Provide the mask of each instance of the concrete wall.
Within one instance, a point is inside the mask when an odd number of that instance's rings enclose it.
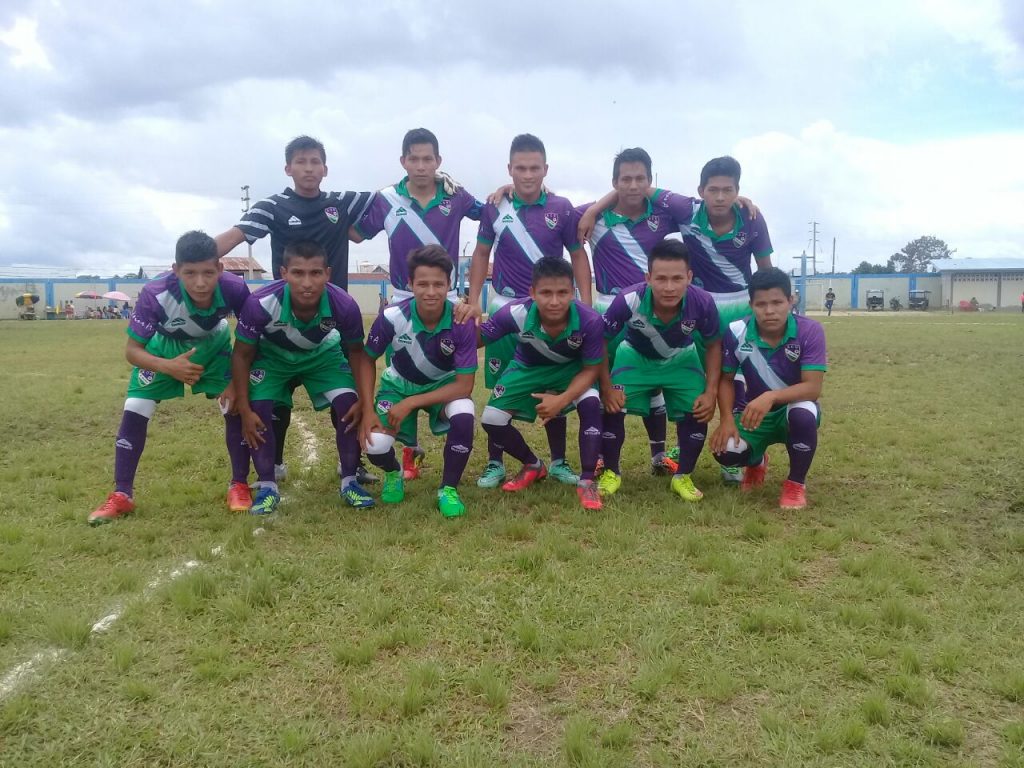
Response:
[[[990,305],[995,308],[1020,308],[1020,297],[1024,287],[1024,272],[953,272],[948,274],[949,292],[953,307],[958,306],[961,301],[969,301],[973,296],[980,305]]]
[[[932,273],[909,274],[856,275],[845,274],[807,276],[805,283],[805,305],[808,310],[816,311],[824,309],[824,298],[830,286],[836,295],[834,310],[866,309],[867,290],[884,290],[885,309],[889,309],[889,301],[894,297],[898,298],[904,307],[908,306],[910,290],[930,290],[930,308],[942,308],[944,292],[940,275]],[[794,287],[798,287],[800,278],[794,278]]]

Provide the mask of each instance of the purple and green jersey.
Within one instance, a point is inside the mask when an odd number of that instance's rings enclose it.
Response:
[[[145,345],[156,335],[175,341],[196,342],[228,329],[226,317],[233,313],[239,318],[250,292],[243,278],[227,272],[222,273],[216,286],[211,307],[204,309],[196,308],[176,275],[171,271],[147,283],[141,290],[130,319],[127,330],[128,336]]]
[[[531,285],[533,264],[542,257],[562,257],[563,249],[572,252],[580,248],[577,233],[579,216],[567,198],[542,193],[536,203],[525,203],[514,194],[512,201],[505,198],[496,206],[489,203],[483,206],[477,240],[493,248],[492,284],[496,293],[509,298],[520,298],[528,296]]]
[[[644,357],[664,360],[671,359],[694,344],[694,336],[699,334],[705,343],[719,338],[719,315],[713,299],[706,291],[691,284],[686,291],[678,314],[669,322],[663,322],[656,316],[653,306],[653,294],[646,282],[628,288],[617,295],[604,315],[605,337],[610,340],[616,338],[625,328],[625,341]]]
[[[776,391],[800,383],[802,371],[824,371],[828,368],[824,329],[816,320],[803,316],[789,316],[784,337],[778,346],[773,347],[762,341],[758,333],[754,316],[749,315],[729,324],[723,338],[723,371],[730,373],[742,372],[745,378],[746,396],[749,401],[769,391]]]
[[[382,231],[386,232],[389,243],[389,269],[392,285],[399,290],[410,290],[407,259],[410,252],[425,245],[438,244],[445,248],[455,265],[454,274],[458,274],[460,227],[462,218],[480,221],[483,204],[462,187],[453,195],[447,195],[441,182],[437,182],[435,197],[424,207],[408,193],[407,178],[378,192],[368,208],[356,225],[357,230],[364,238],[371,239]]]
[[[434,329],[428,330],[423,324],[417,311],[415,299],[410,299],[383,309],[372,325],[367,338],[366,351],[373,360],[383,355],[390,345],[393,354],[382,379],[419,386],[435,385],[454,378],[455,374],[473,374],[477,367],[477,336],[475,323],[454,323],[452,314],[453,304],[445,302],[444,314]]]
[[[568,325],[559,336],[552,338],[543,329],[539,313],[532,298],[514,300],[501,308],[480,325],[480,334],[486,342],[493,342],[508,336],[513,336],[518,339],[514,359],[523,367],[537,367],[562,365],[572,362],[579,362],[585,365],[596,365],[602,361],[604,348],[604,325],[600,315],[591,308],[575,300],[570,305]]]

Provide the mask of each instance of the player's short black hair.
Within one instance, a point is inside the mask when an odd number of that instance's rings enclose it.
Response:
[[[738,161],[730,156],[716,157],[707,162],[701,170],[699,187],[704,187],[710,178],[717,176],[723,176],[732,178],[738,189],[741,175],[741,167]]]
[[[402,144],[402,156],[404,157],[408,155],[412,146],[420,144],[431,144],[435,156],[439,156],[439,146],[437,136],[431,131],[422,127],[409,130],[404,136]]]
[[[690,262],[690,253],[685,243],[680,240],[667,238],[662,240],[654,246],[648,259],[648,270],[650,270],[655,260],[684,261],[689,268]]]
[[[642,163],[646,170],[647,176],[649,180],[653,178],[652,163],[652,159],[647,151],[638,147],[625,149],[615,156],[613,163],[613,181],[618,179],[621,164],[626,163]]]
[[[560,256],[546,256],[537,260],[533,265],[531,279],[531,285],[536,286],[541,279],[550,278],[568,278],[571,282],[574,278],[572,264]]]
[[[410,283],[413,281],[417,267],[434,267],[442,269],[446,274],[450,284],[454,264],[445,248],[437,244],[430,244],[413,250],[409,254],[407,259]]]
[[[322,162],[326,164],[326,152],[323,143],[316,139],[305,135],[293,138],[286,146],[285,151],[286,165],[290,164],[294,156],[297,152],[309,150],[318,150]]]
[[[515,136],[510,147],[510,162],[513,155],[518,152],[537,152],[541,153],[546,163],[546,150],[542,141],[537,137],[531,134],[526,133]]]
[[[751,302],[754,298],[755,291],[780,288],[787,299],[792,298],[792,285],[789,275],[778,267],[771,267],[766,269],[760,269],[753,274],[748,285],[748,291]]]
[[[175,248],[175,264],[196,263],[218,259],[218,251],[216,243],[212,237],[201,231],[195,230],[184,233],[177,241]]]
[[[300,240],[289,244],[284,248],[282,256],[282,265],[286,268],[288,268],[292,259],[296,258],[309,259],[322,258],[325,268],[328,266],[327,254],[323,246],[318,242],[311,240]]]

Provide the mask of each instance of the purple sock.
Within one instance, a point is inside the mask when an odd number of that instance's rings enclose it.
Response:
[[[137,469],[146,441],[149,419],[132,411],[124,410],[115,445],[115,490],[132,498],[133,492],[133,485]]]
[[[614,414],[605,414],[603,418],[602,451],[605,467],[617,474],[621,474],[620,463],[621,452],[625,437],[625,411]]]
[[[488,432],[487,444],[488,450],[488,462],[503,463],[503,454],[504,452],[501,446],[498,444]]]
[[[654,457],[664,452],[665,448],[667,432],[667,418],[663,408],[657,412],[653,412],[648,416],[643,418],[643,422],[649,438],[651,456]]]
[[[445,442],[441,487],[447,486],[458,487],[465,469],[472,449],[474,430],[474,415],[467,413],[453,415],[450,420],[451,425]]]
[[[817,427],[816,416],[803,408],[790,407],[788,415],[789,438],[786,445],[790,461],[789,480],[803,484],[806,480],[806,476],[813,460],[817,444]]]
[[[346,431],[347,424],[338,418],[335,426],[336,442],[341,468],[341,477],[350,477],[355,475],[360,461],[360,448],[356,428],[350,428]],[[345,414],[356,401],[357,397],[355,392],[346,392],[337,396],[332,402],[332,411],[339,414]]]
[[[275,464],[284,464],[284,457],[283,459],[285,441],[291,418],[291,408],[287,406],[278,405],[273,408],[271,423],[275,438],[275,453],[274,458]]]
[[[678,474],[690,474],[694,469],[700,454],[703,448],[707,433],[707,424],[698,422],[691,413],[687,413],[682,420],[676,422],[677,437],[680,449]]]
[[[227,414],[225,418],[225,439],[231,467],[231,483],[247,483],[250,463],[250,454],[248,446],[243,440],[240,416]]]
[[[250,405],[252,409],[260,418],[267,429],[263,432],[264,441],[259,447],[254,449],[250,446],[250,452],[257,477],[260,482],[275,482],[274,470],[276,443],[276,432],[272,426],[274,405],[273,401],[265,400],[251,401]]]
[[[520,432],[510,422],[502,426],[490,424],[484,424],[484,429],[490,437],[502,450],[521,462],[525,465],[533,465],[539,461],[537,457],[531,450]]]
[[[581,465],[580,480],[593,480],[595,473],[595,466],[602,447],[602,415],[600,401],[598,397],[586,397],[576,406],[579,419],[579,446]]]
[[[567,421],[563,415],[549,421],[545,425],[551,457],[552,463],[565,459],[566,455],[567,437]]]
[[[400,470],[401,466],[397,459],[394,447],[385,454],[367,454],[367,459],[375,466],[386,472],[391,472]]]

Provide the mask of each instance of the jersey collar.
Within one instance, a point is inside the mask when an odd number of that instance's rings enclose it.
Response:
[[[579,313],[575,301],[570,302],[569,318],[565,330],[556,338],[552,338],[544,331],[536,304],[532,299],[524,325],[524,330],[529,330],[539,337],[553,343],[565,338],[574,332],[578,331],[580,326]]]
[[[291,303],[291,294],[290,285],[286,284],[283,293],[281,314],[284,321],[301,330],[307,329],[315,325],[319,324],[322,319],[331,316],[330,306],[328,298],[328,291],[326,285],[322,294],[317,314],[308,322],[299,320],[293,313]]]
[[[528,203],[524,201],[513,190],[512,201],[514,210],[518,211],[521,207],[538,206],[544,207],[547,202],[547,192],[543,189],[537,201],[533,203]]]
[[[756,316],[751,315],[751,321],[747,326],[745,340],[766,349],[776,350],[788,341],[797,337],[797,323],[794,315],[790,313],[783,338],[778,345],[774,346],[762,340],[757,329]]]
[[[215,314],[217,310],[226,306],[221,290],[219,282],[215,287],[213,299],[210,307],[205,309],[197,309],[179,278],[178,282],[183,302],[187,310],[189,315],[202,316],[209,316]]]
[[[732,209],[734,216],[734,224],[733,229],[721,235],[716,234],[708,220],[706,207],[703,201],[698,207],[697,211],[693,218],[694,224],[713,241],[719,241],[730,240],[736,237],[743,226],[744,222],[741,209],[737,202],[733,204]]]
[[[441,204],[447,196],[444,193],[443,185],[439,182],[435,182],[435,196],[421,209],[425,212]],[[405,176],[402,180],[395,185],[396,191],[411,202],[419,205],[418,201],[412,197],[408,190],[408,176]]]
[[[418,334],[422,332],[426,333],[428,336],[432,336],[444,330],[452,328],[452,303],[446,300],[443,313],[436,327],[432,330],[428,330],[423,324],[418,312],[415,297],[410,303],[411,319],[414,333]]]
[[[667,323],[663,323],[657,316],[654,311],[653,304],[653,291],[649,285],[644,285],[644,293],[639,304],[638,311],[649,319],[654,325],[664,327],[672,324],[680,319],[685,309],[686,301],[686,294],[682,298],[678,313],[672,320]]]
[[[646,210],[639,217],[632,219],[626,216],[616,213],[612,208],[606,209],[603,213],[603,217],[605,225],[610,228],[618,224],[623,223],[628,225],[632,224],[634,225],[650,217],[653,211],[653,207],[650,199],[645,199],[646,205]]]

